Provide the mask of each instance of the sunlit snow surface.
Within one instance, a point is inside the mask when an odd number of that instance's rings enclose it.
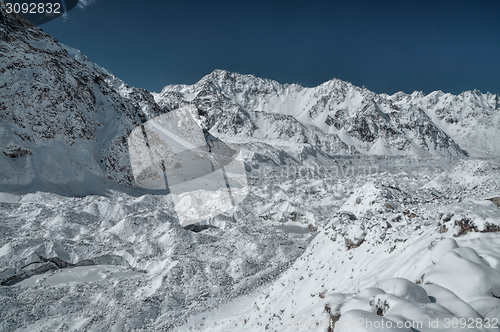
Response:
[[[399,173],[385,172],[355,190],[339,209],[352,214],[334,214],[302,255],[279,279],[250,300],[241,298],[241,308],[236,301],[217,310],[195,316],[179,331],[229,331],[235,328],[241,331],[326,331],[331,326],[337,331],[500,331],[500,235],[492,225],[500,225],[500,208],[489,199],[497,196],[499,164],[480,160],[460,161],[450,169],[434,177],[428,168],[412,176],[411,167],[401,168]],[[463,235],[469,226],[461,227],[466,220],[478,228]],[[381,321],[392,323],[392,328],[380,328]],[[358,243],[359,247],[348,249],[347,243]],[[450,181],[464,174],[467,169],[466,179]],[[485,232],[485,223],[489,223],[491,232]],[[374,323],[379,328],[369,328]]]
[[[500,224],[500,209],[492,200],[500,190],[500,163],[494,159],[398,158],[352,156],[329,159],[310,159],[302,164],[278,165],[255,159],[246,171],[250,191],[244,201],[230,210],[185,229],[181,225],[171,195],[134,194],[111,190],[105,195],[91,195],[78,198],[42,192],[27,194],[1,194],[0,279],[9,281],[0,287],[0,331],[86,330],[90,331],[117,330],[134,331],[261,331],[326,331],[330,318],[340,316],[338,325],[349,318],[414,322],[459,317],[493,319],[499,315],[500,237],[494,226]],[[51,265],[61,261],[82,266],[57,268]],[[456,331],[440,327],[420,331]],[[370,166],[378,171],[362,172]],[[474,331],[497,331],[483,328]]]

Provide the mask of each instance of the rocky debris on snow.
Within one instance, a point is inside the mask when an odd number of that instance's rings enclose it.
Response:
[[[3,151],[4,155],[14,159],[20,157],[27,155],[31,155],[33,154],[31,150],[24,148],[20,146],[12,145],[7,145]]]
[[[495,232],[500,232],[500,212],[496,204],[489,200],[486,200],[474,198],[467,198],[461,202],[452,204],[442,208],[440,224],[439,226],[442,227],[444,233],[448,231],[452,231],[454,237],[463,236],[471,232],[480,232],[484,233]]]

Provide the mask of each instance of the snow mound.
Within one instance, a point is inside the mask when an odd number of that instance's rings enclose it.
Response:
[[[431,256],[433,260],[438,259],[435,265],[431,266],[423,278],[424,284],[420,285],[403,278],[394,278],[383,281],[377,284],[377,288],[367,288],[346,300],[343,297],[341,307],[335,310],[341,314],[333,324],[335,331],[414,331],[446,331],[452,328],[446,322],[465,317],[474,320],[478,319],[485,322],[487,318],[498,318],[497,314],[499,306],[500,278],[500,272],[491,268],[472,248],[460,247],[454,239],[445,239],[433,246]],[[462,326],[452,330],[456,331],[493,331],[499,328],[485,329],[482,323],[469,329]],[[342,298],[338,294],[335,298]]]
[[[399,297],[409,300],[422,303],[430,303],[430,301],[427,292],[423,288],[418,285],[403,278],[392,278],[394,279],[389,279],[382,282],[378,285],[379,288],[385,291],[385,293],[393,294]]]
[[[496,297],[500,297],[500,272],[488,266],[486,262],[479,263],[468,259],[462,256],[456,251],[448,251],[441,256],[436,265],[431,268],[424,278],[425,283],[429,283],[438,285],[451,291],[464,301],[470,302],[478,298],[491,296]]]

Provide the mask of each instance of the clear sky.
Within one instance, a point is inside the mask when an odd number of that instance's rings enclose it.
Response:
[[[108,69],[131,86],[158,92],[167,84],[192,84],[215,69],[222,69],[276,80],[281,83],[299,83],[305,86],[315,86],[333,78],[339,78],[379,93],[410,92],[418,90],[428,93],[434,90],[456,93],[466,90],[478,89],[484,92],[500,93],[500,0],[436,0],[430,1],[386,0],[352,1],[276,0],[248,1],[148,0],[139,1],[119,0],[87,0],[85,7],[72,10],[66,19],[60,18],[40,26],[49,34],[55,37],[61,42],[80,50],[96,63]]]

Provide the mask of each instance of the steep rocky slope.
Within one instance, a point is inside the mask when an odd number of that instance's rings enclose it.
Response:
[[[109,177],[121,183],[132,183],[126,140],[129,132],[148,119],[160,114],[160,110],[149,93],[144,90],[131,88],[109,72],[92,63],[76,50],[62,45],[20,15],[8,14],[0,9],[0,147],[3,152],[0,156],[0,184],[5,185],[26,185],[34,182],[64,184],[74,181],[80,184],[94,177],[102,178]]]

